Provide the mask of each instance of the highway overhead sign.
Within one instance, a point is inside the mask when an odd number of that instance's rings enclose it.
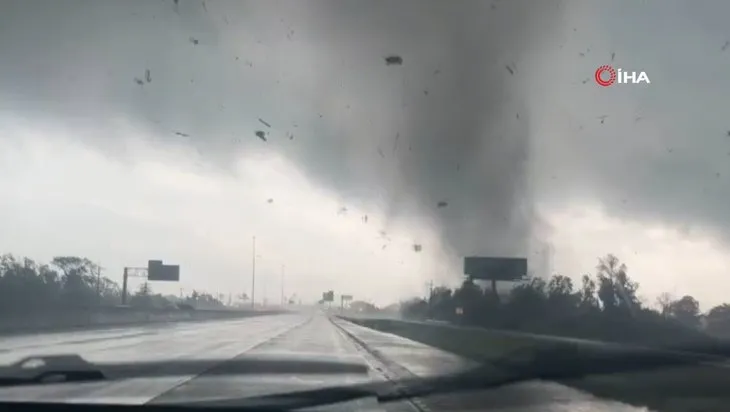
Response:
[[[476,279],[483,280],[506,281],[514,281],[522,279],[527,275],[527,259],[523,258],[485,257],[464,257],[464,274]]]
[[[171,281],[175,282],[179,281],[180,277],[180,269],[179,265],[165,265],[162,261],[158,260],[149,260],[148,263],[147,273],[148,275],[147,277],[149,281]]]

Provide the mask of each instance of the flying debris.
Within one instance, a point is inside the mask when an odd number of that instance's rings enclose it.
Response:
[[[147,83],[151,83],[152,80],[151,75],[151,71],[148,69],[146,69],[145,74],[145,78],[147,82]]]
[[[144,81],[142,79],[136,78],[134,80],[136,84],[140,85],[140,86],[144,85]]]
[[[343,215],[347,213],[347,209],[346,207],[342,207],[338,210],[338,214],[341,215]]]
[[[368,222],[368,216],[366,215],[365,214],[362,218],[363,222],[366,223]]]
[[[391,241],[390,237],[388,237],[387,233],[385,231],[381,230],[382,231],[379,231],[380,238],[386,241],[386,242],[390,242]]]
[[[266,134],[264,131],[259,130],[255,132],[255,135],[260,139],[265,142],[267,141]]]
[[[258,118],[258,121],[266,126],[270,128],[272,127],[271,124],[260,118]]]
[[[445,201],[440,201],[437,203],[437,207],[440,208],[444,208],[448,206],[448,203]]]
[[[199,40],[195,38],[191,37],[190,37],[189,41],[195,45],[198,45],[199,44]]]
[[[510,74],[513,75],[515,74],[514,69],[512,68],[508,65],[505,66],[505,67]]]
[[[422,250],[422,245],[418,244],[414,244],[413,246],[413,250],[416,252],[421,252]]]
[[[272,202],[273,204],[273,199],[271,198],[270,197],[267,201],[267,203],[271,204]]]
[[[396,55],[386,56],[385,59],[386,65],[401,65],[403,64],[403,60],[401,56]]]
[[[400,137],[400,133],[398,132],[396,135],[394,139],[393,148],[392,150],[394,154],[397,151],[399,138]]]
[[[176,130],[175,134],[182,137],[189,137],[189,134],[184,133],[177,131]]]

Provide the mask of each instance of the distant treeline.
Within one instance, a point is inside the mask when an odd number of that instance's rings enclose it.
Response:
[[[54,257],[49,264],[42,264],[28,258],[17,258],[9,254],[0,256],[0,313],[19,312],[31,310],[48,310],[68,308],[86,308],[102,306],[115,306],[121,304],[121,288],[117,283],[100,274],[98,265],[86,258],[71,256]],[[132,306],[156,308],[183,306],[214,308],[225,306],[222,302],[211,295],[194,291],[187,297],[164,296],[153,293],[149,284],[145,282],[136,290],[129,294],[127,303]]]
[[[407,318],[440,320],[476,326],[624,342],[670,344],[701,339],[709,334],[716,336],[730,335],[730,305],[725,304],[714,307],[704,315],[700,312],[698,300],[688,295],[675,299],[664,293],[657,301],[657,309],[649,307],[637,297],[639,285],[628,277],[626,266],[611,254],[599,259],[595,275],[584,275],[576,286],[571,278],[557,274],[548,279],[534,278],[516,286],[505,296],[496,295],[489,287],[482,288],[469,278],[454,290],[444,287],[436,287],[427,299],[418,298],[401,303],[401,314]]]

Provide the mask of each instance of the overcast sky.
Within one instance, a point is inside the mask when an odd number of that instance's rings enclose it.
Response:
[[[48,261],[53,255],[82,255],[101,262],[107,277],[120,281],[123,266],[140,266],[155,258],[181,265],[181,284],[152,285],[157,291],[174,293],[195,288],[215,293],[251,293],[252,236],[257,236],[257,295],[278,301],[283,264],[286,293],[312,300],[329,288],[383,305],[426,290],[425,282],[459,282],[461,257],[472,254],[526,256],[537,275],[550,270],[574,277],[593,272],[598,256],[613,253],[623,260],[649,304],[662,292],[695,295],[705,309],[722,302],[730,289],[730,217],[725,208],[730,200],[730,128],[725,101],[730,90],[730,32],[725,21],[730,5],[722,1],[438,1],[420,0],[384,1],[269,0],[251,1],[78,1],[2,0],[0,34],[0,250]],[[647,74],[652,84],[599,86],[592,80],[595,69],[603,64]],[[401,55],[403,65],[386,65],[384,56]]]

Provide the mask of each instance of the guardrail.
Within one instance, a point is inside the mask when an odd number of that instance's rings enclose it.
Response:
[[[619,351],[632,350],[646,350],[684,356],[689,355],[688,351],[676,349],[683,345],[671,345],[670,341],[661,346],[654,346],[625,342],[614,342],[503,330],[489,329],[477,327],[451,324],[446,322],[340,316],[340,318],[359,325],[401,336],[479,361],[491,361],[521,350],[533,348],[568,348],[586,353],[609,350]],[[707,341],[693,342],[697,349],[702,348],[704,353],[710,354],[717,348],[726,348],[725,344],[708,337]]]
[[[220,319],[231,319],[280,313],[283,311],[243,310],[192,310],[170,309],[142,309],[130,307],[104,307],[102,308],[80,308],[22,312],[0,313],[0,334],[84,328],[94,328],[112,326],[188,321],[198,321]]]

